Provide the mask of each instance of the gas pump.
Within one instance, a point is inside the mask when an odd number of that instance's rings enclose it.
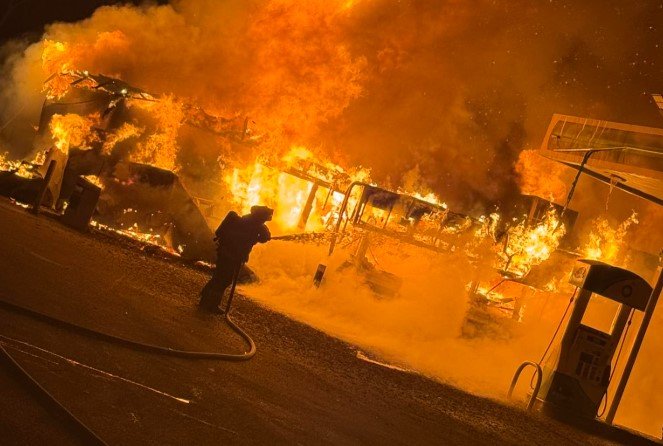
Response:
[[[571,414],[593,419],[597,416],[597,412],[610,383],[612,361],[630,315],[632,309],[644,311],[653,288],[642,278],[633,272],[598,261],[588,260],[579,260],[574,267],[569,282],[578,288],[573,308],[561,340],[541,369],[538,364],[525,363],[518,370],[511,387],[511,394],[520,373],[525,365],[533,365],[540,371],[540,381],[532,396],[529,407],[535,405],[544,410],[567,415]],[[583,319],[594,293],[620,304],[608,333],[583,324]]]

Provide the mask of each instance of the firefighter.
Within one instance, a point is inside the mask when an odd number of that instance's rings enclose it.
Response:
[[[210,280],[201,291],[200,308],[209,312],[222,314],[224,311],[219,307],[225,290],[232,282],[242,265],[248,261],[249,255],[254,245],[258,243],[267,243],[271,238],[271,234],[265,223],[272,220],[274,210],[265,206],[253,206],[248,214],[241,217],[232,210],[228,213],[215,232],[215,240],[217,244],[217,256],[216,267]]]

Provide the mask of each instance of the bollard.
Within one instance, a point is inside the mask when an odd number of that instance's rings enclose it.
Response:
[[[40,189],[38,193],[32,208],[32,212],[37,215],[39,213],[40,207],[43,201],[49,186],[51,178],[57,164],[57,160],[51,160],[48,167]]]
[[[321,283],[326,269],[326,265],[322,264],[319,264],[315,273],[313,281],[315,286],[319,287]]]

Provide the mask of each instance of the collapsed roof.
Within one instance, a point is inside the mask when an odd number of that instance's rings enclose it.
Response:
[[[133,86],[122,80],[99,74],[92,74],[87,71],[73,70],[53,75],[44,82],[48,86],[52,81],[68,86],[62,93],[46,100],[42,113],[42,122],[45,114],[52,115],[51,108],[56,114],[61,106],[68,107],[69,112],[80,113],[89,112],[89,108],[98,110],[100,103],[105,102],[102,117],[115,110],[120,102],[126,100],[138,100],[156,102],[160,101],[164,96],[153,94]],[[241,118],[239,123],[237,118],[227,118],[211,114],[200,107],[183,101],[182,110],[184,114],[183,123],[239,142],[249,142],[252,138],[248,138],[248,117]],[[77,96],[72,102],[65,98],[72,90],[85,91],[102,94],[80,100]]]

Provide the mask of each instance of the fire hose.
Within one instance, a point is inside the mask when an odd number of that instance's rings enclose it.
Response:
[[[289,234],[277,236],[273,236],[270,240],[290,241],[299,242],[308,242],[321,240],[328,236],[323,232],[306,232],[302,233]]]
[[[251,337],[231,319],[230,312],[241,265],[235,272],[224,314],[224,321],[249,345],[249,351],[241,354],[198,351],[189,351],[140,342],[98,331],[60,319],[54,317],[0,298],[0,307],[6,310],[22,314],[45,323],[103,341],[120,345],[130,349],[188,359],[204,359],[240,362],[250,360],[256,353],[257,349],[255,343]],[[31,388],[43,402],[66,419],[69,425],[77,431],[85,441],[85,444],[108,445],[95,432],[73,414],[24,369],[4,347],[0,344],[0,361],[15,375]]]

